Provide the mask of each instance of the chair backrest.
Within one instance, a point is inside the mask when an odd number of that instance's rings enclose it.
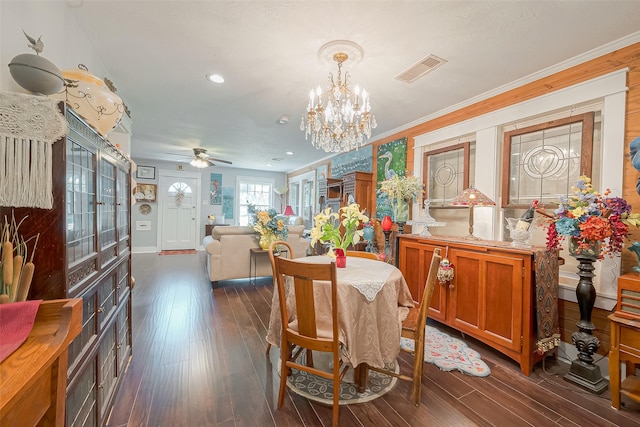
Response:
[[[416,334],[420,337],[425,334],[425,329],[428,310],[434,291],[437,279],[437,274],[442,257],[440,248],[435,248],[433,253],[427,278],[420,305],[420,309],[418,313],[416,328]]]
[[[338,341],[337,290],[337,275],[335,261],[327,264],[311,263],[277,257],[274,257],[275,273],[278,290],[282,323],[283,346],[286,334],[287,341],[312,350],[333,351],[339,348]],[[329,282],[331,289],[332,335],[330,339],[326,337],[318,337],[316,323],[316,309],[314,295],[314,286],[326,286],[326,284],[319,284],[313,280]],[[285,287],[285,282],[287,276],[291,277],[295,294],[297,329],[292,329],[289,325],[287,299]]]
[[[357,257],[375,260],[379,260],[376,254],[370,252],[362,251],[346,251],[346,256],[349,257]]]

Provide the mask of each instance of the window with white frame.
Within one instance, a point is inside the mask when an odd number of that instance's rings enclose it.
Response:
[[[259,210],[264,210],[272,208],[272,198],[274,183],[273,179],[253,177],[238,177],[237,180],[238,220],[239,225],[249,225],[248,205],[253,204]]]

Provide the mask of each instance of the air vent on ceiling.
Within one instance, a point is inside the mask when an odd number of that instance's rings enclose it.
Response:
[[[433,55],[430,55],[423,59],[395,77],[397,79],[404,82],[409,83],[413,82],[425,74],[433,70],[443,64],[447,62],[447,61],[437,56]]]

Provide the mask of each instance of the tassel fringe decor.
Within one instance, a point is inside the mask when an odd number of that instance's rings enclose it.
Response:
[[[51,209],[53,204],[52,193],[52,144],[66,134],[67,128],[66,120],[57,107],[58,101],[36,96],[5,92],[0,92],[0,206],[29,207]]]

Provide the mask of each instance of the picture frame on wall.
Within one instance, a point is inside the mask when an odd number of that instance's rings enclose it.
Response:
[[[136,174],[136,178],[143,179],[155,179],[155,169],[157,168],[150,166],[138,166],[137,169]]]

